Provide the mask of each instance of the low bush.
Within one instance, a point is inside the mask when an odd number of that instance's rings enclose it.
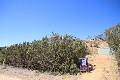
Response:
[[[118,50],[116,52],[116,57],[118,61],[118,66],[120,66],[120,46],[119,44]]]
[[[110,28],[109,29],[105,31],[106,40],[110,46],[114,51],[117,59],[118,60],[118,64],[120,67],[120,24],[119,24],[115,26]]]
[[[82,41],[81,40],[69,35],[66,35],[62,36],[58,34],[54,33],[53,34],[49,39],[47,36],[42,38],[42,40],[35,40],[31,43],[27,42],[23,42],[22,44],[18,44],[12,45],[11,46],[6,48],[6,64],[11,65],[17,67],[21,67],[31,69],[38,70],[42,72],[48,71],[49,72],[54,72],[65,73],[76,74],[79,70],[79,58],[81,57],[85,57],[87,53],[87,48],[86,44]]]

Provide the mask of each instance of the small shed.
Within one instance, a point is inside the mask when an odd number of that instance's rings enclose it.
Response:
[[[109,47],[100,47],[102,48],[97,48],[98,50],[98,54],[112,54],[113,52],[113,50]]]

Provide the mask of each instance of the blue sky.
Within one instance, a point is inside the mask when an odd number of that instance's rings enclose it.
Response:
[[[81,39],[85,39],[89,36],[95,36],[104,32],[104,30],[119,23],[120,23],[120,8],[119,3],[120,5],[120,0],[0,0],[0,46],[8,46],[16,43],[20,43],[24,41],[33,41],[34,39],[38,40],[42,38],[43,36],[48,35],[48,36],[52,35],[52,32],[58,33],[62,35],[67,34],[72,35]]]

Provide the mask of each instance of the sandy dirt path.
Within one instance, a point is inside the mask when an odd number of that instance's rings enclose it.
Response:
[[[88,59],[89,57],[89,63],[94,64],[92,65],[96,65],[95,68],[96,69],[90,72],[92,73],[87,73],[82,75],[82,80],[120,80],[120,75],[118,74],[118,70],[117,63],[113,55],[109,55],[109,54],[104,55],[97,54],[95,55],[90,56],[89,54]]]
[[[89,64],[90,63],[94,65],[96,65],[95,68],[95,70],[94,70],[89,73],[88,72],[86,73],[81,73],[83,74],[78,73],[78,75],[71,75],[67,74],[63,75],[59,76],[61,75],[54,76],[47,73],[41,73],[37,71],[33,71],[25,69],[15,68],[9,66],[8,65],[6,69],[3,69],[1,65],[0,68],[0,80],[120,80],[120,75],[118,73],[117,69],[118,69],[116,60],[115,59],[113,55],[101,55],[98,54],[94,55],[89,55],[87,56],[89,60]]]
[[[6,75],[0,74],[0,80],[23,80],[21,79],[16,77],[12,77],[8,75]]]

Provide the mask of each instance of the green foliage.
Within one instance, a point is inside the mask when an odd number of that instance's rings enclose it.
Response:
[[[4,47],[0,48],[0,64],[3,64],[4,59],[6,59],[6,49],[7,48]]]
[[[96,36],[95,36],[94,40],[103,40],[103,42],[106,38],[104,34],[100,34]]]
[[[120,66],[120,24],[117,25],[105,31],[106,37],[106,39],[110,46],[115,52],[116,57],[118,61],[118,65]]]
[[[120,43],[118,49],[115,53],[116,53],[116,57],[118,61],[118,66],[120,66]]]
[[[0,53],[0,64],[2,64],[4,57],[3,53],[2,52],[1,50]]]
[[[67,73],[76,74],[79,70],[79,58],[81,57],[85,57],[85,56],[87,53],[87,48],[86,44],[82,41],[81,40],[69,35],[66,35],[62,36],[58,34],[54,33],[53,34],[49,39],[47,36],[46,36],[41,39],[43,40],[37,40],[39,41],[34,40],[32,43],[26,42],[21,43],[23,44],[18,44],[12,45],[9,47],[7,47],[6,52],[7,57],[6,58],[6,64],[18,67],[21,67],[31,69],[38,70],[42,72],[49,71],[47,72],[52,72],[54,73],[59,72],[65,74],[63,73]]]
[[[118,61],[118,66],[120,66],[120,58]]]
[[[119,25],[115,25],[117,26],[111,28],[107,30],[106,29],[105,35],[106,33],[106,39],[110,46],[111,47],[112,47],[116,52],[118,48],[120,43],[120,23]]]

